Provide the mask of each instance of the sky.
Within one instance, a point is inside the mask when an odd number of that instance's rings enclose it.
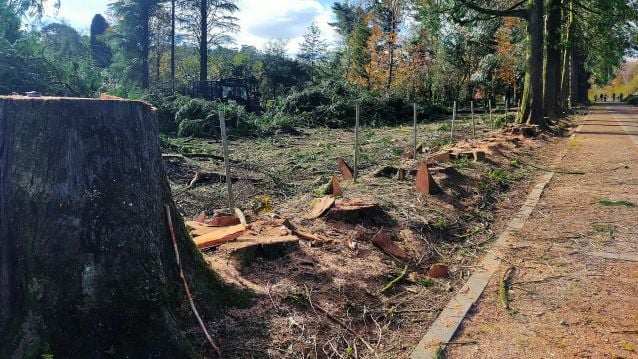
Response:
[[[326,40],[330,43],[335,40],[335,33],[328,23],[332,21],[332,15],[331,6],[334,0],[238,0],[238,6],[240,10],[236,15],[239,19],[240,31],[236,36],[236,46],[251,45],[261,49],[266,42],[275,38],[289,40],[288,47],[289,53],[293,54],[297,52],[303,35],[312,22],[316,22]],[[97,13],[106,14],[108,1],[102,0],[61,0],[61,5],[58,11],[48,10],[46,21],[64,22],[75,28],[81,33],[88,34],[92,17]]]

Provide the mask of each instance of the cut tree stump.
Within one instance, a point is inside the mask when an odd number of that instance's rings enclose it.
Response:
[[[214,310],[246,296],[223,285],[210,270],[188,235],[183,222],[174,204],[162,163],[156,114],[148,104],[133,101],[61,98],[0,97],[0,342],[0,358],[40,357],[44,354],[52,354],[57,358],[149,357],[180,358],[214,355],[201,353],[202,341],[186,338],[185,328],[198,327],[193,314],[182,309],[189,307],[179,274],[164,205],[169,204],[182,266],[204,321],[213,319]]]

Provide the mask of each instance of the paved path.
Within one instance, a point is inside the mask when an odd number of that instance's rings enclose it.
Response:
[[[460,330],[446,350],[446,358],[638,358],[638,208],[630,204],[638,205],[638,108],[617,105],[595,108],[584,118],[577,134],[566,145],[566,154],[559,166],[565,170],[588,173],[584,175],[556,173],[524,227],[498,254],[503,263],[491,280],[481,298],[464,321]],[[508,297],[511,305],[510,313],[504,309],[497,291],[504,273],[511,265],[515,268]]]

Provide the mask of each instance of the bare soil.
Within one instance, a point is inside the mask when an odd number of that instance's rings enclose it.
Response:
[[[447,346],[446,358],[638,358],[638,226],[638,146],[638,111],[635,107],[612,106],[593,108],[590,114],[582,119],[580,130],[567,144],[564,158],[559,166],[569,172],[583,172],[587,174],[556,173],[531,217],[517,238],[501,254],[506,263],[494,277],[455,340],[457,344]],[[513,310],[505,311],[498,289],[504,273],[510,266],[516,269],[507,295]],[[633,261],[613,258],[618,255],[633,257]]]
[[[237,268],[237,276],[225,280],[252,289],[257,293],[250,308],[229,310],[223,318],[206,324],[228,358],[366,358],[406,358],[441,309],[470,275],[475,264],[521,203],[539,170],[526,164],[547,165],[564,142],[563,138],[544,135],[532,140],[521,137],[515,142],[501,131],[490,132],[487,124],[479,120],[478,133],[480,138],[492,137],[501,145],[483,161],[457,160],[440,164],[448,169],[433,177],[445,192],[427,197],[417,195],[413,176],[403,180],[372,176],[380,167],[389,166],[416,169],[416,163],[401,156],[412,144],[412,127],[363,128],[362,133],[360,179],[356,182],[342,182],[344,197],[379,204],[382,214],[351,219],[335,218],[304,219],[315,199],[321,196],[332,175],[337,173],[337,156],[352,162],[353,130],[301,129],[299,133],[275,133],[266,137],[231,139],[232,174],[239,179],[233,186],[238,206],[245,210],[249,220],[268,218],[287,218],[297,227],[319,235],[323,240],[273,260],[256,259],[251,265]],[[164,159],[176,201],[185,218],[193,218],[203,210],[209,215],[227,208],[225,183],[201,184],[184,191],[196,171],[223,172],[223,163],[213,158],[178,157]],[[421,160],[450,141],[449,123],[439,122],[419,124],[419,140],[427,152],[418,154]],[[165,139],[165,152],[222,154],[219,142],[198,139]],[[393,240],[409,254],[409,260],[403,261],[384,253],[370,243],[371,237],[381,229],[388,230]],[[457,122],[455,142],[471,138],[470,121],[466,116]],[[225,262],[220,251],[208,250],[204,253],[220,273],[227,273],[220,265],[234,266],[232,262]],[[449,266],[449,275],[439,279],[427,278],[427,270],[437,262]],[[407,264],[408,276],[382,294],[381,289],[400,274]],[[256,213],[263,207],[264,195],[273,207],[272,213]]]

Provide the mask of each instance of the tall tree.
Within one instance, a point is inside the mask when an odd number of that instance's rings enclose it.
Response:
[[[90,38],[91,54],[93,59],[99,67],[104,68],[108,67],[110,65],[112,57],[112,52],[108,45],[101,39],[109,27],[109,25],[104,17],[100,14],[96,14],[92,20],[90,28]]]
[[[310,68],[311,77],[314,78],[317,63],[326,59],[327,55],[327,42],[322,38],[321,31],[314,21],[308,28],[307,32],[304,35],[303,41],[300,45],[300,49],[297,55],[298,60]]]
[[[388,54],[386,67],[387,71],[387,81],[385,85],[386,91],[389,90],[394,78],[394,73],[396,65],[396,58],[395,53],[397,49],[400,26],[402,22],[405,4],[405,0],[381,0],[375,3],[374,9],[376,21],[379,24],[383,34],[381,46],[383,52]]]
[[[186,40],[198,44],[200,55],[200,80],[206,80],[208,77],[208,51],[211,47],[223,45],[233,41],[232,34],[239,30],[238,19],[234,15],[239,9],[237,5],[237,0],[199,0],[195,1],[187,0],[178,0],[179,12],[178,19],[186,33]]]
[[[524,89],[522,103],[522,116],[518,121],[537,124],[545,128],[547,124],[544,117],[543,94],[543,70],[544,48],[544,28],[543,24],[544,8],[544,0],[529,0],[517,1],[512,4],[508,2],[504,5],[500,2],[495,5],[504,7],[500,8],[491,8],[484,5],[485,1],[475,0],[456,0],[460,6],[469,9],[475,13],[475,14],[469,14],[470,18],[476,14],[483,15],[502,17],[516,17],[527,20],[527,32],[529,40],[528,55],[528,67],[526,72]],[[464,21],[471,21],[466,18]]]
[[[123,58],[126,63],[125,68],[127,68],[128,77],[138,84],[143,88],[148,88],[150,83],[149,62],[151,27],[151,19],[157,9],[158,9],[160,0],[117,0],[109,6],[118,20],[116,40],[119,44],[122,51]]]

